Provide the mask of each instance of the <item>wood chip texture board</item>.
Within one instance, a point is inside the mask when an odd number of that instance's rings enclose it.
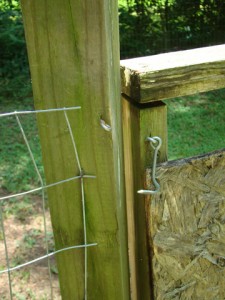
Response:
[[[161,186],[161,190],[159,194],[153,195],[146,202],[146,208],[152,268],[155,300],[168,299],[220,300],[225,299],[225,149],[203,156],[164,163],[158,166],[157,171],[158,180]],[[149,168],[146,175],[148,188],[151,188],[151,171]]]

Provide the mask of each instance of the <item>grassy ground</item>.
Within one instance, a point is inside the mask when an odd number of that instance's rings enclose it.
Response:
[[[225,89],[203,94],[168,100],[166,102],[168,106],[169,144],[169,159],[174,159],[196,155],[219,149],[224,147],[225,135]],[[17,201],[14,198],[1,203],[9,248],[9,253],[12,258],[11,263],[14,266],[37,257],[45,253],[42,215],[41,210],[41,198],[37,195],[31,195]],[[38,186],[38,179],[14,116],[8,118],[0,118],[0,134],[1,138],[0,147],[0,194],[8,194],[30,189]],[[38,272],[32,267],[24,269],[13,274],[12,281],[14,297],[19,300],[24,299],[49,299],[49,292],[48,269],[45,264],[37,266]],[[43,173],[43,169],[41,161],[41,151],[35,119],[35,115],[27,115],[21,118],[21,122],[30,144],[36,161],[41,172]],[[22,101],[11,100],[4,100],[0,97],[0,113],[13,111],[26,110],[33,110],[33,105],[32,98],[26,98]],[[60,300],[60,294],[58,284],[57,269],[53,260],[51,268],[55,298]],[[7,299],[8,291],[8,278],[0,276],[0,299]],[[3,233],[0,228],[0,259],[0,270],[6,268],[4,260]],[[50,250],[54,250],[54,245],[51,228],[49,212],[47,208],[48,231],[50,238]]]
[[[6,117],[0,118],[0,131],[1,135],[0,152],[0,187],[10,192],[25,190],[27,190],[37,185],[38,179],[26,146],[16,120],[14,116],[10,117]],[[20,120],[31,147],[33,153],[41,172],[43,172],[43,169],[41,165],[41,153],[39,140],[35,117],[35,115],[20,116]],[[23,110],[33,110],[33,103],[32,98],[26,98],[25,100],[19,101],[1,100],[0,105],[0,113],[7,112]]]
[[[168,106],[168,125],[169,155],[169,159],[174,159],[198,155],[222,148],[225,148],[225,89],[219,90],[176,99],[168,100],[166,102]]]
[[[225,89],[181,98],[172,99],[165,101],[168,106],[168,120],[169,160],[174,159],[192,156],[204,153],[225,147]],[[0,131],[1,135],[0,152],[0,187],[8,192],[12,192],[30,189],[38,185],[38,179],[22,136],[16,122],[15,117],[0,118]],[[27,115],[20,118],[28,138],[37,163],[41,172],[43,172],[43,168],[41,162],[41,152],[36,123],[34,115]],[[33,105],[32,98],[27,98],[22,101],[3,101],[1,98],[0,107],[0,112],[7,112],[17,110],[29,110],[33,109]]]
[[[45,214],[46,222],[47,238],[45,237],[42,199],[38,192],[27,195],[8,199],[0,202],[4,225],[10,266],[13,267],[46,254],[46,239],[48,243],[49,251],[54,251],[54,243],[49,211],[47,204],[47,198],[45,204]],[[16,116],[0,117],[0,134],[1,138],[0,147],[0,196],[27,190],[41,186],[26,145],[15,117]],[[50,299],[50,284],[47,260],[44,260],[35,265],[32,265],[11,273],[11,280],[13,293],[13,297],[18,300],[29,299],[35,300],[40,299],[45,300]],[[41,160],[41,151],[35,115],[19,115],[20,121],[29,143],[36,162],[40,172],[43,177],[43,168]],[[32,97],[21,100],[0,99],[0,113],[25,110],[34,110]],[[60,299],[60,295],[58,282],[57,268],[53,257],[50,269],[51,274],[54,299]],[[8,278],[4,274],[0,276],[0,299],[9,299],[9,295]],[[6,269],[4,238],[2,227],[0,225],[0,270]]]

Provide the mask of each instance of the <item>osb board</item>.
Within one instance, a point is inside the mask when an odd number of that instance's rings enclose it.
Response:
[[[225,151],[219,151],[199,157],[165,163],[161,165],[157,168],[157,174],[161,187],[161,192],[147,200],[146,208],[148,225],[149,241],[149,247],[151,255],[153,278],[155,300],[164,299],[195,299],[220,300],[225,299]],[[147,170],[147,186],[150,187],[150,174],[151,170]]]

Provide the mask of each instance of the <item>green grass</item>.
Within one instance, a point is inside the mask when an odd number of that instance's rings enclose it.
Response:
[[[1,137],[0,148],[0,187],[8,192],[17,192],[27,190],[37,186],[38,182],[38,178],[31,159],[16,120],[14,116],[10,117],[4,117],[0,118],[0,133]],[[34,156],[41,173],[43,173],[43,169],[41,159],[41,152],[40,145],[36,123],[35,115],[26,115],[20,117],[20,119]],[[0,113],[7,112],[23,110],[33,110],[33,102],[32,98],[27,98],[22,101],[1,100],[0,105]]]
[[[168,106],[168,121],[169,159],[174,159],[193,156],[205,153],[219,149],[225,148],[225,89],[215,91],[165,101]]]
[[[168,110],[168,130],[169,160],[174,159],[198,155],[225,147],[225,89],[185,97],[167,100]],[[6,192],[17,192],[26,190],[38,186],[38,178],[14,116],[6,118],[0,118],[0,132],[1,136],[0,151],[0,187],[6,190]],[[27,115],[20,118],[31,146],[36,161],[41,172],[43,173],[40,144],[34,115]],[[17,110],[33,110],[33,105],[32,98],[26,98],[22,101],[1,100],[0,107],[0,112],[7,112]],[[19,207],[18,210],[24,209]]]
[[[18,201],[18,199],[14,198],[9,199],[2,201],[2,203],[4,207],[3,211],[5,217],[10,217],[8,216],[14,215],[16,219],[20,221],[21,222],[25,222],[29,217],[34,215],[35,211],[34,206],[32,199],[28,196],[25,196],[22,201]]]

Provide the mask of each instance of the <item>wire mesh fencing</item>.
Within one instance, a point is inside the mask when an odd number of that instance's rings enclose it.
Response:
[[[80,107],[63,108],[28,111],[17,111],[8,113],[0,114],[0,122],[4,119],[10,119],[9,124],[16,126],[26,148],[26,151],[37,179],[38,185],[27,188],[23,191],[11,193],[7,193],[2,187],[0,190],[0,294],[1,299],[60,299],[60,292],[58,283],[57,268],[54,259],[54,257],[62,252],[71,251],[82,248],[84,252],[84,298],[87,299],[88,281],[87,283],[88,247],[96,246],[97,244],[88,242],[86,223],[86,215],[84,185],[85,178],[95,179],[95,175],[87,175],[83,173],[82,167],[77,149],[73,131],[67,111],[78,111]],[[42,169],[37,161],[41,157],[35,157],[34,152],[29,136],[24,128],[21,118],[23,116],[31,115],[35,117],[38,114],[55,114],[53,113],[63,114],[65,123],[67,128],[79,174],[62,180],[46,184]],[[77,179],[80,183],[82,215],[83,229],[83,244],[79,243],[62,249],[55,249],[54,242],[49,213],[47,206],[47,190],[71,181],[76,181]],[[1,144],[8,141],[4,141],[5,134],[2,134]],[[11,180],[13,181],[13,174],[16,173],[12,168]],[[1,174],[1,182],[4,178],[4,174]],[[34,210],[35,206],[37,208],[36,215]],[[11,157],[13,158],[13,144]]]

